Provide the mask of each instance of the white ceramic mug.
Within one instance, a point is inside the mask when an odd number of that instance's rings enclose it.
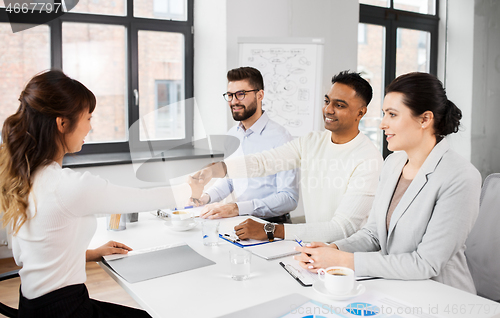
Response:
[[[324,282],[326,289],[333,294],[338,295],[344,295],[352,291],[354,287],[354,272],[351,268],[336,266],[325,268],[318,269],[318,276],[320,280]]]
[[[168,214],[171,220],[171,222],[172,226],[177,227],[182,227],[187,226],[193,221],[192,218],[192,214],[190,211],[186,211],[180,210],[181,211],[176,210],[174,211],[169,211]]]

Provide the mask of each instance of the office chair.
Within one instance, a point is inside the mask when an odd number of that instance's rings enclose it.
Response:
[[[0,302],[0,314],[1,314],[7,317],[18,317],[18,310],[14,308],[8,306]],[[6,280],[14,278],[19,276],[18,271],[19,273],[19,269],[0,274],[0,282]]]
[[[488,176],[485,180],[481,191],[480,204],[480,209],[478,218],[466,242],[466,256],[468,265],[471,272],[478,295],[495,301],[500,302],[500,254],[498,250],[500,243],[500,173],[495,173]]]

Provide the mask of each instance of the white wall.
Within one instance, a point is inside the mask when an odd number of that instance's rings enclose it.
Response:
[[[444,62],[445,68],[440,63],[439,72],[440,78],[444,80],[445,85],[449,99],[456,103],[463,113],[460,132],[449,137],[453,149],[472,162],[481,173],[484,179],[489,173],[500,172],[500,145],[498,137],[500,133],[500,126],[498,122],[500,116],[500,1],[494,0],[451,0],[441,2],[441,20],[440,31],[447,31],[440,34],[440,61]],[[447,11],[449,19],[445,19]]]
[[[238,37],[295,37],[324,38],[325,42],[322,63],[323,67],[321,89],[322,95],[330,89],[332,76],[340,71],[348,69],[357,70],[357,38],[359,15],[359,4],[355,1],[331,0],[316,0],[312,1],[296,0],[256,0],[252,1],[240,0],[229,0],[227,6],[227,69],[231,69],[239,66],[238,53]],[[234,123],[229,115],[228,126],[232,126]],[[316,121],[321,121],[321,115],[318,111]],[[322,107],[319,103],[316,107]],[[322,101],[322,97],[317,100]]]
[[[195,139],[203,138],[205,135],[220,134],[225,134],[228,129],[227,124],[229,114],[221,93],[226,91],[227,82],[226,78],[227,56],[226,49],[227,45],[226,34],[227,27],[226,20],[226,0],[203,0],[199,1],[195,1],[194,14],[194,94],[199,113],[195,111],[194,133]]]
[[[499,140],[500,132],[500,127],[498,123],[500,116],[500,1],[494,0],[476,0],[474,14],[474,52],[473,93],[472,97],[474,111],[472,115],[472,150],[471,158],[472,162],[480,171],[484,179],[490,173],[500,172],[500,144]]]
[[[454,0],[448,2],[447,40],[446,75],[444,81],[447,92],[448,98],[456,104],[462,111],[463,116],[461,122],[461,128],[459,132],[448,137],[452,148],[469,161],[471,158],[471,122],[473,101],[472,96],[473,79],[474,39],[474,2],[469,0]],[[441,23],[445,23],[447,19],[441,19]]]

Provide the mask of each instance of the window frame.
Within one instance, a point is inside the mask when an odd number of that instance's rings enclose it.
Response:
[[[394,0],[390,0],[390,7],[382,7],[364,4],[360,4],[360,14],[359,23],[372,24],[385,27],[385,33],[384,87],[386,87],[395,79],[396,71],[397,33],[397,29],[400,28],[430,32],[430,49],[429,74],[437,75],[438,52],[439,8],[439,0],[435,0],[435,14],[424,14],[396,9],[394,9]],[[383,156],[385,158],[392,152],[387,149],[387,140],[383,138],[382,152]]]
[[[72,156],[95,154],[126,153],[130,152],[129,143],[134,143],[134,151],[147,151],[151,149],[171,149],[177,146],[191,143],[194,134],[193,130],[194,108],[185,108],[185,139],[139,141],[139,132],[130,129],[139,118],[140,99],[137,107],[135,103],[134,90],[139,90],[138,83],[139,79],[138,58],[138,32],[143,30],[148,31],[173,32],[184,34],[184,96],[186,100],[194,97],[193,81],[194,73],[194,33],[193,14],[194,0],[187,0],[187,21],[182,21],[135,17],[133,15],[134,0],[126,0],[127,12],[125,16],[68,12],[53,20],[46,23],[31,20],[22,22],[33,24],[47,24],[50,29],[50,43],[51,69],[58,69],[63,70],[62,51],[62,23],[67,22],[94,24],[118,25],[126,27],[126,62],[127,104],[125,105],[128,119],[127,126],[129,132],[127,141],[113,142],[87,143],[78,154]],[[0,22],[9,23],[6,8],[0,8]]]

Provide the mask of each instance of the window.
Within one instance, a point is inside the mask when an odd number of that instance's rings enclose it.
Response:
[[[183,21],[187,20],[186,0],[148,0],[146,1],[135,1],[134,6],[134,13],[136,17],[152,18]]]
[[[183,96],[182,83],[178,80],[155,80],[155,109],[156,113],[154,127],[155,135],[155,139],[181,139],[185,138],[184,120],[185,116],[184,105],[180,101],[184,100]]]
[[[36,74],[46,69],[50,68],[50,31],[48,26],[44,25],[35,26],[26,30],[21,32],[13,33],[9,23],[0,22],[0,57],[0,91],[2,98],[0,98],[0,122],[3,128],[3,123],[7,117],[15,113],[20,104],[18,100],[21,92],[28,80]]]
[[[367,112],[360,123],[360,130],[373,141],[379,150],[383,148],[382,139],[382,135],[379,128],[381,120],[381,111],[383,98],[384,86],[385,50],[385,27],[377,25],[360,23],[365,31],[365,38],[367,40],[363,43],[358,43],[358,70],[363,78],[367,80],[371,85],[373,89],[373,97],[368,108]]]
[[[390,7],[391,0],[360,0],[359,3],[362,4],[377,6],[384,7]]]
[[[122,142],[128,140],[127,108],[126,63],[126,27],[119,25],[112,25],[62,22],[62,52],[63,70],[69,76],[77,79],[86,85],[96,96],[97,108],[93,115],[92,124],[93,129],[86,138],[86,143],[107,142]]]
[[[394,0],[394,9],[402,10],[419,13],[425,14],[429,14],[434,15],[436,12],[436,0]]]
[[[360,123],[360,128],[376,145],[382,152],[385,158],[389,153],[383,134],[379,127],[382,116],[382,106],[385,88],[396,77],[403,74],[416,71],[437,74],[437,49],[438,31],[437,0],[360,0],[360,26],[358,30],[358,72],[372,84],[374,94],[366,115]],[[365,39],[364,43],[359,39]]]
[[[367,37],[366,39],[367,33],[366,28],[367,30],[367,25],[362,23],[361,22],[358,26],[358,44],[366,44],[367,42]]]
[[[141,102],[140,117],[145,119],[140,122],[140,140],[153,140],[170,139],[177,140],[185,138],[185,118],[184,105],[180,102],[184,99],[182,79],[184,77],[183,48],[184,39],[182,34],[152,31],[139,31],[138,37],[139,57],[139,98]],[[166,125],[164,128],[160,123]]]
[[[396,78],[400,75],[415,71],[422,72],[430,72],[430,32],[403,28],[397,28],[397,38],[402,40],[397,48],[396,55]]]
[[[49,22],[20,32],[12,33],[5,9],[0,7],[0,57],[0,92],[4,97],[0,102],[0,124],[19,107],[18,98],[22,88],[30,78],[39,72],[50,68],[61,69],[69,76],[78,80],[88,87],[97,97],[97,106],[93,116],[93,128],[86,140],[81,154],[99,153],[128,152],[131,146],[133,150],[168,149],[174,146],[191,142],[193,133],[193,103],[183,102],[193,97],[193,0],[80,0],[71,11]],[[65,0],[70,8],[77,0]],[[141,129],[134,129],[136,121]],[[140,120],[143,115],[146,119]]]
[[[104,15],[110,15],[127,16],[127,0],[78,0],[65,0],[66,7],[74,7],[71,12],[76,13],[101,14]],[[73,5],[78,4],[77,7]]]

